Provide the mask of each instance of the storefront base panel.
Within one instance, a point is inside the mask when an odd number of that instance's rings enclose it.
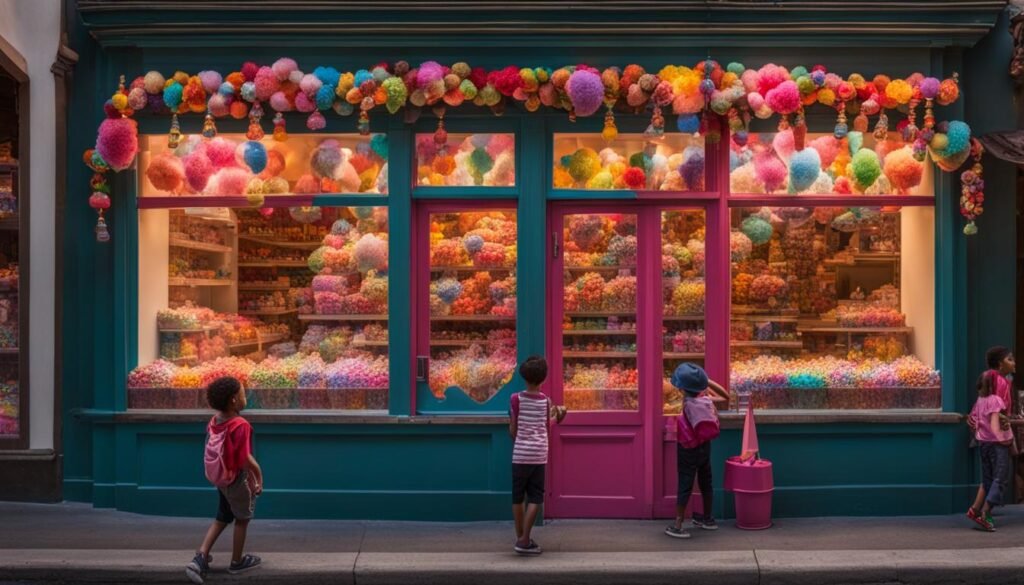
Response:
[[[442,521],[500,520],[509,518],[510,441],[504,424],[282,424],[256,423],[256,452],[266,475],[267,491],[258,502],[259,518],[376,519]],[[819,423],[811,424],[762,424],[759,428],[761,454],[773,462],[775,489],[773,505],[774,517],[945,514],[960,511],[973,493],[973,453],[966,448],[967,435],[962,425],[919,423],[885,424],[849,423]],[[93,478],[66,478],[63,489],[67,500],[91,502],[97,507],[157,515],[210,516],[216,500],[201,471],[203,424],[97,422],[93,427]],[[733,495],[720,490],[725,458],[738,453],[743,431],[727,427],[713,447],[716,516],[729,519],[734,515]]]
[[[51,450],[40,451],[34,450],[0,452],[0,500],[9,501],[42,502],[55,502],[61,500],[61,488],[60,473],[63,460]]]

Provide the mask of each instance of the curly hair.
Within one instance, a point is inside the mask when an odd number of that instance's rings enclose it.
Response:
[[[224,412],[230,406],[232,398],[243,388],[237,379],[230,377],[222,377],[216,379],[209,384],[206,391],[207,401],[211,407],[219,411]]]

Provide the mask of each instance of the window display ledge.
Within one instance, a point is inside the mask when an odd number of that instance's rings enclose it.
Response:
[[[961,413],[929,410],[903,410],[891,411],[853,410],[849,411],[795,410],[756,410],[755,415],[757,424],[809,424],[842,423],[897,424],[957,424],[962,422],[964,417]],[[743,428],[745,413],[721,412],[720,416],[723,428]]]
[[[303,410],[278,410],[263,409],[244,412],[244,417],[252,423],[295,424],[435,425],[508,425],[508,417],[503,415],[465,415],[399,416],[389,415],[386,411],[326,410],[321,411]],[[126,411],[113,411],[90,409],[80,409],[73,412],[74,416],[99,424],[120,423],[136,424],[159,423],[182,423],[207,422],[213,414],[210,410],[135,409]]]

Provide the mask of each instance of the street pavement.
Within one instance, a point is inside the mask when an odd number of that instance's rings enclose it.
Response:
[[[224,572],[230,553],[230,532],[226,532],[214,551],[214,566],[207,583],[251,582],[301,584],[445,584],[502,585],[506,583],[616,585],[673,583],[728,585],[962,584],[1024,584],[1024,507],[1007,507],[996,517],[997,533],[977,532],[963,516],[779,519],[769,531],[739,531],[726,519],[715,533],[691,528],[691,540],[673,540],[661,533],[667,521],[595,520],[553,520],[534,530],[534,537],[546,552],[538,558],[523,558],[513,554],[511,522],[446,523],[296,520],[253,520],[247,549],[262,555],[266,566],[244,576],[233,577]],[[150,516],[96,509],[84,504],[0,504],[0,583],[184,583],[183,568],[201,539],[210,519]]]

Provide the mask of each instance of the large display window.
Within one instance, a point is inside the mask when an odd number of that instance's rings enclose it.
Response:
[[[516,154],[515,133],[445,133],[441,135],[434,133],[416,134],[416,184],[422,186],[445,187],[514,187],[516,183]]]
[[[249,391],[249,408],[386,410],[388,401],[388,215],[385,207],[297,207],[252,209],[205,208],[144,210],[139,213],[139,365],[128,378],[129,408],[206,408],[203,388],[216,377],[230,375],[240,379]]]
[[[552,187],[558,189],[702,192],[708,189],[706,183],[704,138],[690,134],[670,133],[657,137],[649,137],[642,134],[620,134],[613,140],[607,141],[599,134],[558,134],[553,137]]]
[[[808,409],[940,408],[941,402],[940,377],[935,369],[934,211],[930,206],[894,208],[848,207],[769,207],[732,209],[731,225],[732,297],[730,335],[731,356],[730,387],[743,401],[752,400],[756,408]]]

